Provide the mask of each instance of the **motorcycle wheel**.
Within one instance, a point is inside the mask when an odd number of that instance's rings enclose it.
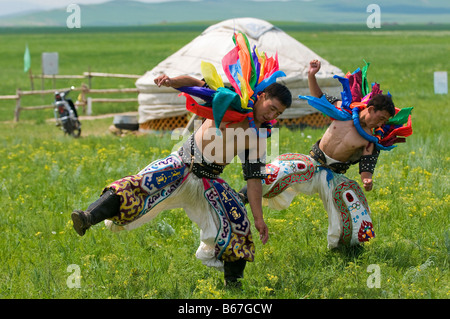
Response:
[[[73,130],[71,134],[74,138],[76,138],[80,137],[81,133],[81,128],[77,128]]]
[[[63,122],[63,130],[65,134],[72,135],[73,129],[73,128],[72,124],[70,120]]]
[[[70,122],[70,131],[68,131],[69,135],[70,135],[75,138],[76,138],[80,137],[81,133],[81,124],[75,120],[71,119]]]

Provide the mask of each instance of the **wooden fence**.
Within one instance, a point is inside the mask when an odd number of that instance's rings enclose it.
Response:
[[[97,77],[120,78],[138,79],[141,75],[123,74],[116,74],[110,73],[94,72],[88,71],[90,72],[84,72],[83,75],[45,75],[43,74],[39,75],[35,75],[30,73],[31,87],[34,91],[34,83],[33,79],[41,79],[42,85],[41,90],[44,90],[44,79],[53,79],[53,89],[55,86],[55,81],[58,79],[88,79],[88,86],[92,89],[92,78]]]
[[[93,98],[86,96],[92,94],[103,94],[126,93],[139,93],[138,88],[106,89],[91,89],[86,84],[82,84],[81,87],[72,89],[72,91],[81,93],[75,104],[78,107],[83,107],[83,113],[90,115],[93,103],[113,103],[136,102],[139,100],[137,98]],[[69,90],[68,88],[64,88],[60,89],[23,91],[17,88],[15,95],[6,95],[0,96],[0,100],[15,100],[16,104],[14,114],[14,121],[18,123],[20,116],[20,112],[27,110],[35,110],[53,108],[55,105],[22,106],[22,97],[33,95],[54,94],[56,90],[61,92]],[[139,78],[140,76],[136,75],[103,73],[93,72],[85,72],[83,76],[65,75],[57,76],[57,78],[88,78],[90,83],[91,78],[96,77],[134,78]],[[32,77],[56,78],[56,76],[39,75]]]

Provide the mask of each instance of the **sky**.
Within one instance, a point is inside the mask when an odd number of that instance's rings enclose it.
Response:
[[[39,4],[41,4],[54,8],[61,8],[73,3],[80,4],[96,4],[106,2],[109,0],[36,0],[34,1],[29,1],[32,2],[39,2]],[[174,0],[139,0],[137,1],[150,3],[153,2],[159,2],[176,1]],[[5,0],[0,0],[1,3]]]
[[[95,4],[107,2],[109,0],[0,0],[0,16],[29,11],[41,9],[47,10],[67,7],[70,4]],[[181,1],[179,0],[139,0],[137,1],[151,3],[159,2],[176,1]],[[183,1],[194,1],[192,0],[180,0]]]

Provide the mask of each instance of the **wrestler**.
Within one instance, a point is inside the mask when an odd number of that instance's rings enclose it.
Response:
[[[243,277],[244,269],[247,261],[253,261],[255,250],[246,209],[239,196],[220,176],[225,166],[237,156],[241,159],[244,177],[250,190],[248,196],[255,226],[259,233],[263,245],[269,238],[268,229],[263,217],[262,206],[262,185],[260,180],[265,177],[265,137],[255,131],[264,128],[266,123],[272,121],[291,105],[292,99],[290,91],[284,86],[275,82],[267,86],[263,91],[255,93],[251,128],[247,116],[238,122],[227,122],[222,120],[219,126],[214,119],[205,119],[202,124],[177,151],[162,159],[154,161],[136,175],[129,176],[114,182],[105,188],[100,198],[88,207],[86,211],[76,210],[72,213],[73,227],[79,235],[83,236],[90,227],[104,220],[106,224],[112,231],[131,230],[153,219],[159,212],[176,208],[183,208],[190,219],[199,226],[201,242],[195,256],[205,264],[224,271],[225,285],[240,286],[238,279]],[[171,78],[163,74],[154,80],[155,84],[179,89],[186,88],[202,88],[209,90],[206,81],[185,76]],[[224,89],[228,95],[234,90]]]
[[[279,210],[287,208],[298,193],[310,195],[318,193],[328,214],[329,223],[327,239],[329,248],[335,248],[342,244],[347,245],[354,245],[368,240],[374,236],[370,210],[363,192],[358,184],[343,175],[351,165],[358,163],[361,180],[365,190],[370,191],[373,187],[373,174],[380,150],[390,150],[394,142],[401,142],[399,138],[390,136],[388,143],[380,144],[374,132],[385,125],[397,112],[390,95],[382,95],[377,85],[363,99],[359,91],[363,81],[360,69],[346,78],[339,78],[344,87],[345,106],[341,99],[324,94],[318,84],[316,77],[321,65],[318,60],[312,60],[308,72],[308,80],[311,97],[299,96],[329,116],[334,117],[332,122],[322,137],[312,148],[309,155],[297,154],[284,154],[277,157],[273,162],[266,165],[267,178],[263,180],[263,202],[270,207]],[[244,187],[240,192],[244,202],[248,187]]]
[[[343,168],[362,161],[362,165],[369,165],[370,169],[360,168],[360,174],[365,190],[370,191],[373,186],[372,176],[375,163],[379,152],[375,149],[374,144],[369,142],[357,132],[353,120],[341,121],[334,120],[331,124],[315,147],[317,152],[322,152],[329,162],[342,163]],[[379,94],[372,97],[365,108],[359,114],[359,120],[364,131],[373,136],[373,130],[385,124],[389,119],[395,115],[395,108],[390,96]],[[315,97],[320,98],[324,95],[317,82],[315,75],[320,69],[321,63],[317,60],[310,61],[310,67],[308,73],[308,83],[311,95]],[[342,100],[332,97],[327,97],[330,103],[341,108]],[[348,168],[335,171],[344,173]],[[369,158],[373,158],[366,164]]]

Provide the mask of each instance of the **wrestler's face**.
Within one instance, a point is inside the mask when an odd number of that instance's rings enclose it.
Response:
[[[283,113],[286,108],[277,98],[268,98],[265,92],[264,92],[259,95],[257,102],[256,101],[254,108],[254,117],[255,123],[261,124],[265,122],[270,121],[275,119]]]
[[[383,125],[388,121],[391,116],[388,111],[383,110],[379,111],[381,110],[375,111],[375,110],[373,106],[369,106],[368,109],[368,113],[365,119],[366,126],[370,129],[374,129],[379,127]]]

